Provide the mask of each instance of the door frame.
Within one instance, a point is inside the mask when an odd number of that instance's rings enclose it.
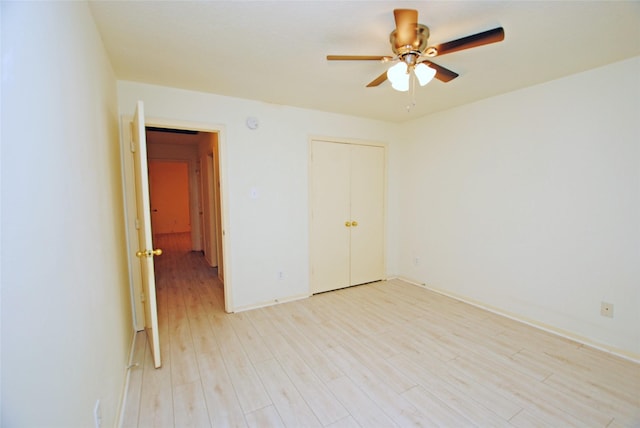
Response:
[[[122,185],[124,202],[125,230],[132,316],[134,329],[139,332],[145,328],[144,307],[141,299],[142,293],[141,275],[139,262],[135,254],[138,249],[136,222],[135,187],[133,158],[131,154],[131,123],[134,115],[122,115],[120,119],[120,146]],[[234,312],[232,293],[232,288],[230,239],[227,233],[228,229],[228,198],[226,182],[227,173],[226,160],[226,130],[223,125],[207,123],[200,123],[177,120],[145,117],[145,126],[164,128],[192,130],[218,134],[218,163],[220,178],[220,210],[222,229],[220,236],[222,242],[224,303],[226,313]]]

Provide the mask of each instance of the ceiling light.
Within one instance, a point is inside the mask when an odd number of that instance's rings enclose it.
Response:
[[[398,63],[389,68],[387,72],[387,79],[391,82],[392,86],[395,90],[402,91],[409,91],[409,80],[410,76],[407,64],[404,62],[398,62]]]
[[[408,60],[413,59],[413,56],[395,64],[388,69],[387,73],[387,77],[394,89],[400,91],[405,92],[409,90],[410,86],[410,79],[412,71],[415,76],[416,76],[420,86],[424,86],[432,80],[436,73],[436,70],[430,67],[425,63],[414,64],[414,63]]]
[[[424,86],[432,80],[436,73],[436,70],[430,67],[423,63],[418,63],[414,68],[414,72],[419,82],[420,86]]]

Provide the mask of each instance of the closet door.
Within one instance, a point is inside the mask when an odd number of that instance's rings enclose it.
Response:
[[[385,177],[384,172],[385,164],[383,147],[356,145],[351,145],[351,196],[350,201],[351,207],[350,264],[351,268],[350,279],[350,286],[379,280],[384,277],[384,193]]]
[[[349,229],[345,224],[350,218],[350,190],[349,186],[350,174],[350,153],[348,145],[314,140],[311,145],[311,158],[310,171],[311,189],[311,228],[310,241],[311,263],[311,293],[317,293],[345,287],[350,285],[350,238]]]
[[[310,236],[311,268],[311,292],[317,293],[378,280],[384,279],[384,147],[318,141],[312,141],[311,146],[311,232]]]

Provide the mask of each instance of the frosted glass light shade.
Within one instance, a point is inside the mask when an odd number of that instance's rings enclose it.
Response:
[[[414,68],[414,72],[419,82],[420,86],[424,86],[432,80],[436,73],[436,70],[430,67],[423,63],[419,63]]]
[[[401,91],[408,91],[409,87],[409,78],[410,76],[407,69],[407,64],[403,62],[399,62],[393,66],[388,69],[387,73],[387,77],[391,83],[392,87],[396,90]]]
[[[409,77],[408,74],[406,79],[400,81],[392,82],[392,88],[398,91],[405,92],[409,91]]]

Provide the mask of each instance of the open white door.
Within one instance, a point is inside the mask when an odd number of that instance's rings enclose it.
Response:
[[[154,250],[153,245],[151,222],[149,190],[146,141],[143,102],[138,100],[132,124],[132,141],[131,148],[134,158],[136,205],[138,237],[139,248],[136,254],[140,261],[141,265],[142,286],[144,295],[145,329],[156,369],[161,365],[155,283],[154,264],[153,257],[162,253],[160,249]]]

